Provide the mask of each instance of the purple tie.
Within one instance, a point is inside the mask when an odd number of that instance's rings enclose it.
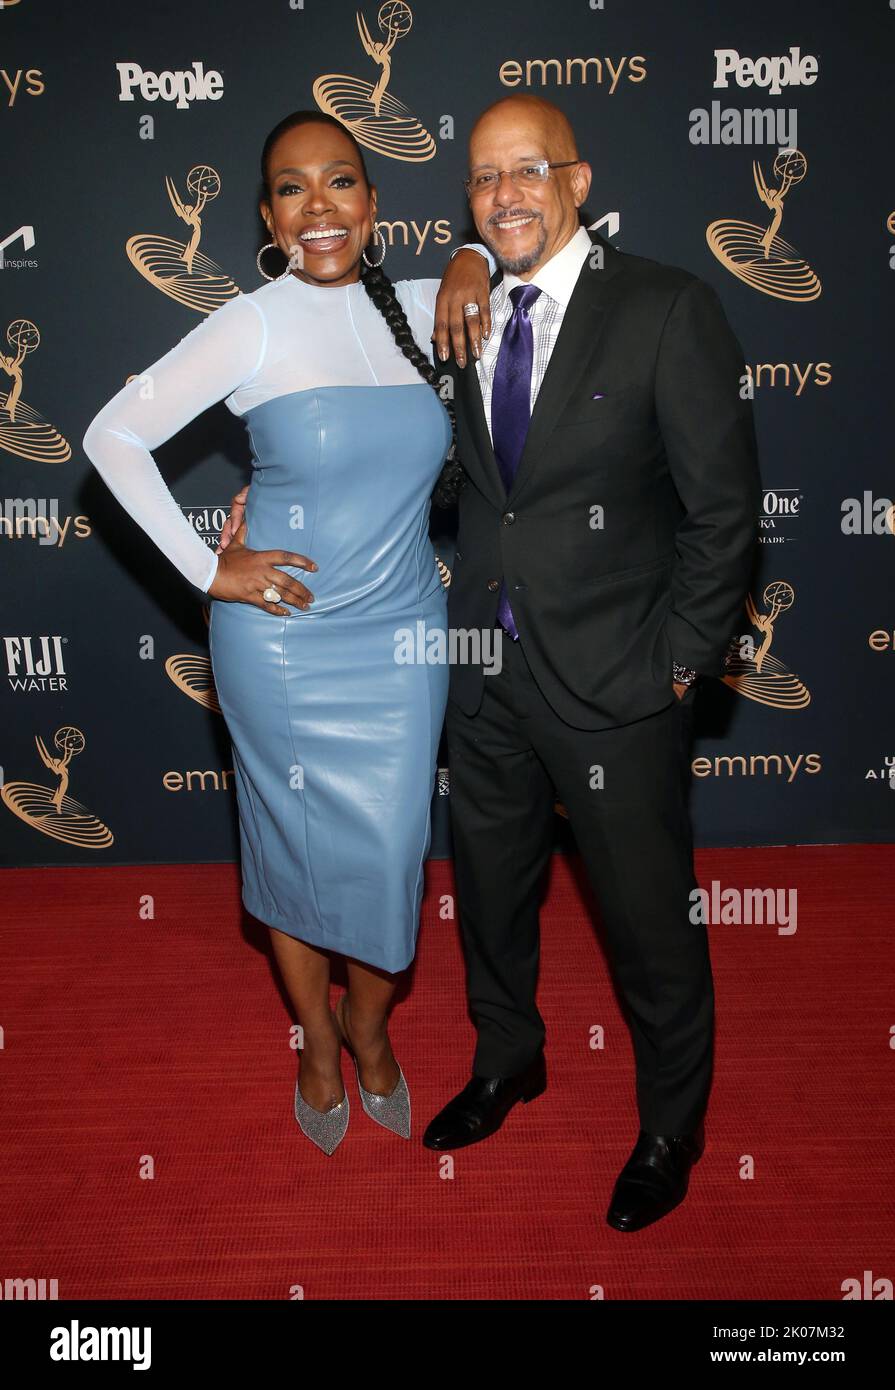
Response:
[[[516,285],[508,294],[514,309],[502,337],[493,381],[491,409],[492,443],[505,488],[509,494],[524,446],[530,422],[530,400],[533,359],[533,334],[529,314],[530,307],[541,293],[539,288],[530,284]],[[501,585],[497,614],[499,620],[514,641],[519,637],[510,607],[504,580]]]
[[[514,285],[510,292],[513,314],[503,331],[491,396],[491,437],[504,487],[509,494],[523,451],[531,417],[531,368],[534,357],[534,342],[528,310],[541,292],[536,285]],[[506,592],[506,582],[502,581],[498,603],[498,618],[515,642],[519,640]]]

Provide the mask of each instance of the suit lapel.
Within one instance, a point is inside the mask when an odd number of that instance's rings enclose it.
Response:
[[[587,260],[583,265],[565,313],[536,401],[526,441],[509,497],[513,499],[529,477],[545,442],[560,416],[592,357],[607,313],[606,286],[619,269],[618,252],[595,231],[589,231],[592,242],[604,248],[605,261],[603,270],[592,270]],[[472,358],[458,374],[460,398],[476,449],[480,484],[502,510],[508,499],[490,438],[476,361]],[[502,274],[499,270],[490,281],[491,290],[499,283]],[[462,460],[468,469],[472,460]]]

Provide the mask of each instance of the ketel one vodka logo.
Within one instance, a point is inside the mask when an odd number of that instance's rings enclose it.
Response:
[[[45,692],[63,692],[68,689],[64,664],[63,647],[68,638],[60,635],[29,636],[6,636],[2,639],[10,688],[16,692],[24,693]]]
[[[80,730],[70,725],[56,730],[52,740],[53,751],[49,750],[39,734],[34,737],[39,756],[48,772],[57,780],[54,786],[21,781],[5,783],[0,790],[0,797],[9,810],[31,827],[63,843],[87,849],[105,849],[113,843],[113,834],[88,808],[68,794],[71,762],[85,750],[86,738]]]
[[[186,178],[187,198],[182,200],[170,177],[166,176],[166,190],[175,213],[190,231],[184,242],[157,234],[135,234],[126,243],[128,257],[139,273],[157,289],[187,307],[207,314],[238,294],[240,290],[222,268],[199,249],[204,208],[221,193],[221,181],[216,171],[205,165],[197,165],[190,170]]]
[[[778,186],[767,185],[758,161],[753,161],[753,173],[757,195],[771,215],[767,226],[729,219],[715,221],[707,228],[706,237],[710,249],[725,268],[753,288],[774,297],[793,302],[804,302],[816,299],[822,293],[819,278],[794,247],[778,235],[783,216],[784,200],[791,189],[805,178],[808,166],[805,157],[797,148],[779,151],[774,161],[772,174]]]
[[[413,20],[409,5],[402,0],[385,0],[377,13],[377,26],[382,39],[373,39],[362,13],[357,12],[357,26],[361,44],[367,56],[381,70],[376,83],[345,74],[324,74],[313,83],[313,95],[319,107],[347,127],[361,145],[383,155],[407,162],[422,162],[431,159],[436,151],[435,141],[411,111],[387,89],[391,78],[392,54],[398,41],[409,33]]]
[[[53,426],[22,398],[24,361],[27,356],[35,352],[40,343],[40,332],[32,320],[18,319],[9,324],[6,331],[6,343],[10,351],[0,351],[0,381],[4,375],[10,384],[7,392],[0,391],[0,447],[18,458],[41,463],[58,463],[67,461],[72,453],[70,445]]]

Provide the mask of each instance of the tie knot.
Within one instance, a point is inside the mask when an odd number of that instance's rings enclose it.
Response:
[[[514,287],[510,290],[509,295],[514,311],[523,310],[527,311],[541,293],[541,289],[531,284],[522,284]]]

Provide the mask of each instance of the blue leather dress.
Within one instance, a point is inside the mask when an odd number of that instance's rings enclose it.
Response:
[[[408,650],[401,633],[412,632],[416,654],[426,657],[418,629],[446,629],[446,596],[427,531],[428,500],[450,442],[450,422],[432,387],[419,385],[330,387],[290,393],[254,407],[246,413],[256,467],[248,496],[246,545],[262,550],[280,547],[309,555],[320,567],[315,573],[284,566],[316,595],[311,608],[282,619],[250,605],[211,600],[210,647],[216,688],[232,740],[240,823],[244,905],[259,919],[307,942],[395,972],[407,967],[414,954],[430,832],[430,804],[448,687],[448,665],[396,659]],[[301,497],[304,530],[289,529],[290,507]]]
[[[282,618],[250,604],[211,600],[210,649],[216,689],[232,742],[240,830],[243,904],[260,920],[299,939],[396,973],[414,957],[438,746],[447,698],[449,667],[427,661],[426,633],[446,630],[446,597],[428,535],[429,500],[451,441],[449,418],[439,396],[404,355],[362,283],[339,287],[313,286],[291,275],[226,302],[118,393],[97,415],[84,438],[84,449],[117,497],[184,575],[206,592],[219,563],[181,513],[150,452],[214,402],[223,400],[246,424],[252,459],[246,542],[251,548],[295,551],[317,561],[318,571],[291,570],[316,596],[311,608]],[[429,356],[437,280],[399,281],[394,287],[417,343]]]

